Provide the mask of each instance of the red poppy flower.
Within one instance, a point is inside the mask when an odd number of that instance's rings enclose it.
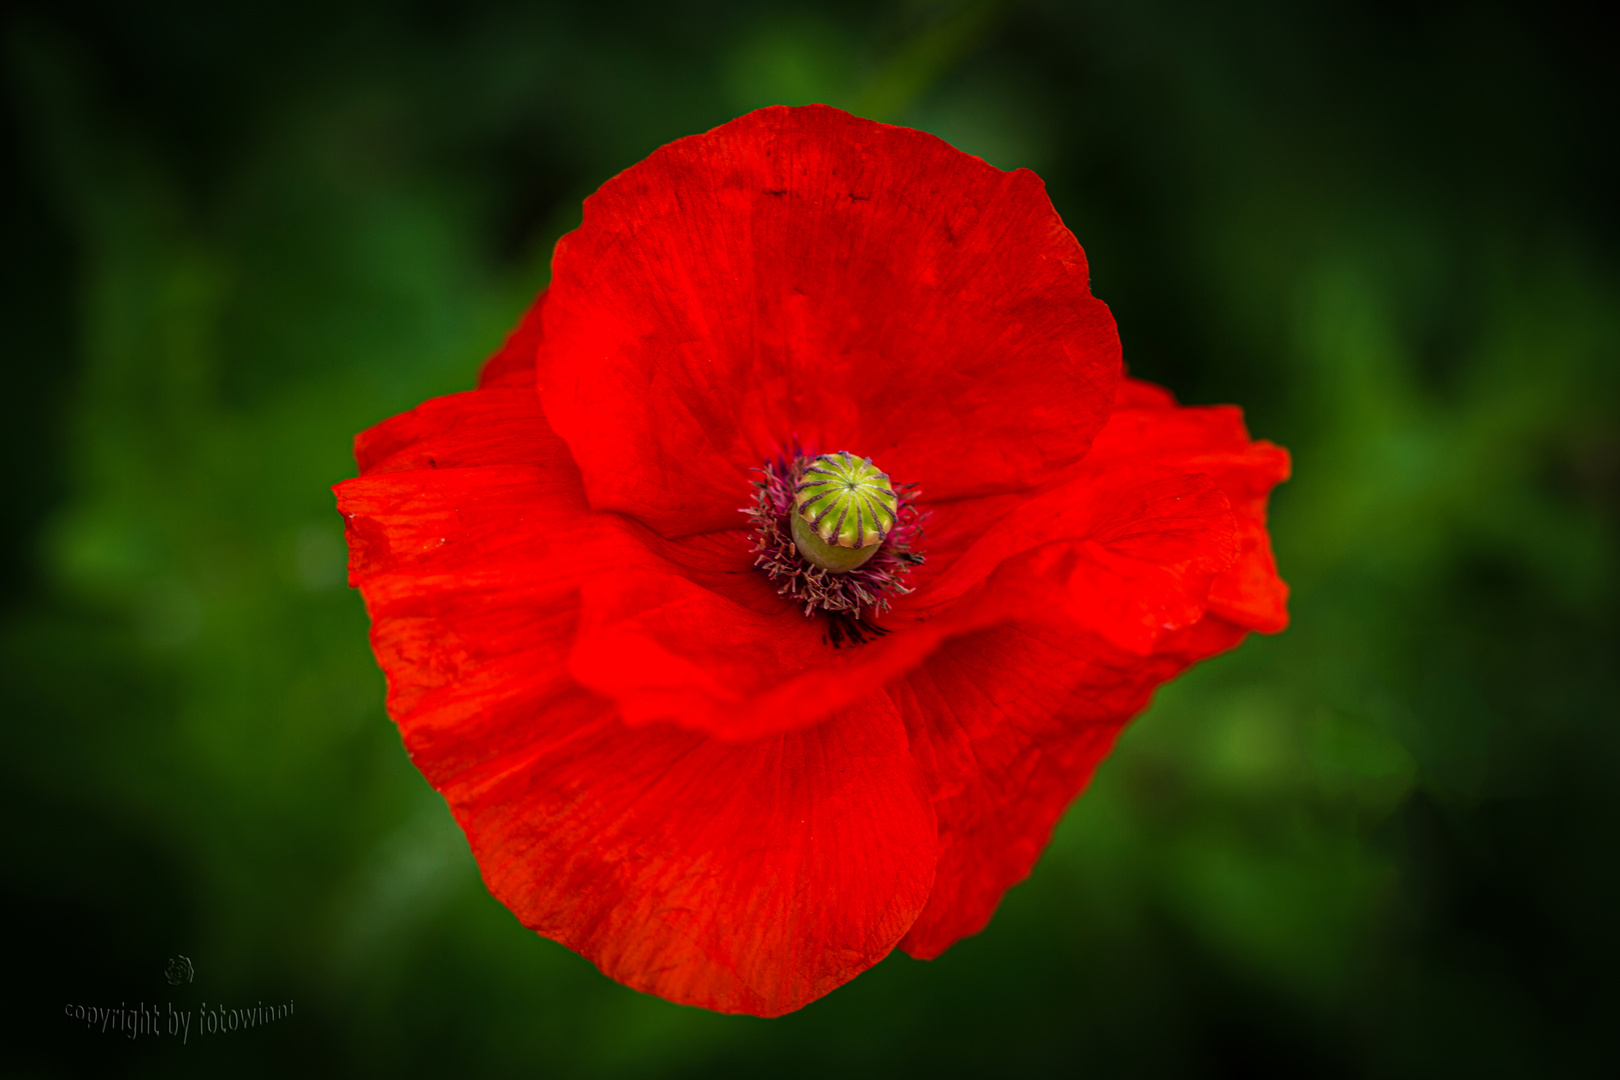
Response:
[[[659,150],[587,199],[582,226],[557,244],[552,283],[469,392],[430,401],[359,436],[360,477],[336,488],[393,715],[416,764],[450,803],[493,893],[527,925],[592,959],[611,978],[682,1003],[769,1016],[799,1008],[900,948],[927,959],[985,926],[1005,890],[1028,874],[1058,817],[1156,686],[1191,664],[1287,621],[1264,522],[1266,494],[1289,470],[1285,451],[1250,439],[1235,408],[1179,408],[1164,390],[1124,378],[1110,312],[1089,294],[1086,258],[1030,171],[1002,172],[929,136],[818,107],[766,109]],[[837,557],[878,554],[855,571],[813,567],[804,530],[822,530]],[[827,518],[826,505],[863,492],[865,517]]]

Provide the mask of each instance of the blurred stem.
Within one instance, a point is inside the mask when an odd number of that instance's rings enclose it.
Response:
[[[856,98],[853,111],[858,115],[884,122],[893,122],[904,116],[947,72],[980,45],[999,21],[1013,6],[1012,0],[967,0],[907,41],[888,62],[880,68]]]

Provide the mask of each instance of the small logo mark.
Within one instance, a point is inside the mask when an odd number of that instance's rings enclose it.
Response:
[[[164,969],[164,977],[169,984],[177,986],[183,983],[190,983],[194,977],[194,968],[191,960],[183,955],[178,955],[167,962]]]

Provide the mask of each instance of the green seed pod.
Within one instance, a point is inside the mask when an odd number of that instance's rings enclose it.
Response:
[[[795,544],[802,556],[814,565],[839,574],[856,568],[872,557],[897,522],[898,500],[887,475],[878,470],[869,459],[859,459],[846,452],[818,456],[805,469],[795,489],[792,528]]]

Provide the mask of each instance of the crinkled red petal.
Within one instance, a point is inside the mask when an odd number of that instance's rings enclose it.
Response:
[[[740,746],[663,725],[628,731],[596,697],[577,691],[504,713],[505,726],[527,736],[523,746],[503,761],[441,781],[470,837],[490,887],[526,924],[591,958],[607,974],[645,992],[716,1010],[770,1016],[797,1009],[860,973],[891,951],[928,900],[937,834],[927,798],[892,706],[883,713],[846,711],[820,725]],[[547,723],[535,732],[534,704],[545,706]]]
[[[1063,554],[1004,565],[991,580],[997,591],[1026,601],[1023,618],[947,642],[890,690],[906,719],[914,754],[928,779],[940,825],[940,858],[931,902],[901,945],[916,957],[931,957],[985,925],[1006,889],[1027,876],[1063,810],[1078,795],[1126,722],[1147,704],[1155,687],[1197,661],[1237,645],[1249,630],[1276,631],[1286,622],[1286,588],[1277,577],[1264,538],[1264,498],[1287,473],[1287,454],[1270,444],[1250,442],[1236,409],[1179,408],[1162,389],[1132,380],[1122,387],[1120,406],[1083,464],[1016,514],[1066,491],[1070,505],[1096,500],[1114,511],[1112,558],[1096,559],[1091,545],[1048,545]],[[950,589],[950,579],[997,539],[987,534],[935,585]],[[1171,480],[1148,482],[1134,499],[1125,493],[1130,480],[1168,474],[1187,486],[1179,497]],[[1211,493],[1231,508],[1224,536],[1212,512]],[[1073,498],[1089,476],[1096,485],[1084,501]],[[1071,564],[1085,571],[1050,574]]]
[[[1211,590],[1211,611],[1235,623],[1259,632],[1276,633],[1287,626],[1287,586],[1278,575],[1266,526],[1266,502],[1273,487],[1290,476],[1289,452],[1269,442],[1250,440],[1240,409],[1230,406],[1179,408],[1166,390],[1138,380],[1123,380],[1118,407],[1094,445],[1086,464],[1105,469],[1119,463],[1150,461],[1179,471],[1204,473],[1226,494],[1235,515],[1239,555],[1233,566],[1216,580]]]
[[[669,726],[625,727],[609,701],[579,686],[568,673],[569,644],[579,623],[582,577],[631,556],[640,543],[610,518],[590,513],[566,448],[546,426],[534,394],[521,388],[483,390],[434,401],[365,433],[357,447],[368,474],[337,487],[349,526],[352,580],[363,590],[373,621],[373,644],[390,683],[389,708],[417,765],[446,798],[466,833],[492,893],[534,929],[579,951],[617,980],[670,999],[724,1011],[772,1015],[800,1007],[889,953],[928,899],[936,831],[931,808],[893,706],[882,693],[815,726],[738,746]]]
[[[1154,688],[1200,659],[1235,646],[1245,634],[1242,629],[1212,616],[1159,641],[1156,653],[1146,657],[1118,650],[1095,638],[1036,623],[1008,624],[952,640],[891,691],[906,719],[912,750],[933,793],[939,824],[939,859],[929,904],[900,945],[912,956],[928,960],[986,925],[1007,889],[1027,877],[1062,813],[1084,787],[1127,721],[1147,706]]]
[[[763,574],[753,568],[744,535],[710,534],[666,546],[678,548],[676,559],[626,558],[609,572],[591,576],[582,587],[582,616],[569,668],[579,682],[612,699],[627,723],[667,721],[732,741],[745,741],[812,724],[843,708],[864,708],[888,680],[914,666],[937,642],[945,626],[908,629],[857,648],[834,648],[822,617],[807,618],[798,607],[780,598]]]
[[[1114,405],[1120,347],[1109,310],[1089,294],[1085,256],[1030,171],[1002,172],[921,132],[872,123],[823,106],[762,109],[700,136],[672,143],[608,182],[585,203],[583,224],[556,248],[539,370],[539,389],[552,426],[570,445],[594,507],[627,513],[670,537],[730,528],[753,471],[796,436],[811,451],[850,450],[940,501],[1027,488],[1081,458]]]
[[[1023,500],[987,528],[975,520],[972,502],[941,508],[940,518],[978,539],[938,574],[919,580],[917,592],[896,607],[901,617],[937,619],[954,613],[962,598],[982,589],[1003,608],[1006,619],[1061,618],[1120,647],[1140,653],[1150,652],[1157,637],[1203,617],[1212,580],[1231,566],[1236,552],[1235,522],[1225,495],[1201,474],[1177,473],[1151,462],[1095,470],[1088,464],[1067,474],[1065,480]],[[1006,575],[1015,567],[1031,592],[1013,588]]]

